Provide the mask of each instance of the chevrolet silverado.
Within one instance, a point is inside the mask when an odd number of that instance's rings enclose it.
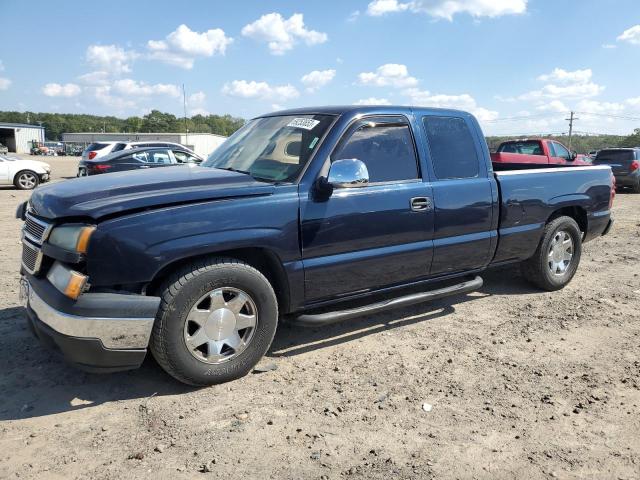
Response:
[[[519,170],[495,173],[480,126],[472,115],[461,111],[424,108],[347,106],[297,109],[272,113],[253,119],[233,135],[202,164],[115,173],[58,182],[36,189],[28,202],[18,207],[17,216],[24,220],[21,291],[29,322],[40,339],[62,351],[67,360],[87,370],[105,372],[139,367],[149,349],[159,364],[176,379],[195,386],[234,380],[250,371],[268,350],[281,319],[317,327],[386,309],[477,290],[482,286],[481,272],[489,267],[520,262],[524,276],[542,290],[559,290],[573,278],[581,258],[582,244],[607,233],[611,225],[612,174],[609,166]]]

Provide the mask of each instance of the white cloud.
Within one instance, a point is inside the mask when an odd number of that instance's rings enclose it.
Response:
[[[206,100],[206,95],[203,91],[199,91],[188,96],[188,104],[196,106],[197,105],[199,106],[203,104]]]
[[[359,10],[356,10],[352,12],[347,19],[348,22],[354,22],[360,17],[361,13]]]
[[[416,78],[409,75],[407,67],[402,64],[385,64],[378,67],[375,72],[363,72],[358,75],[358,83],[362,85],[380,86],[411,87],[417,85],[418,81]]]
[[[7,90],[10,86],[12,82],[10,79],[2,77],[0,77],[0,90]]]
[[[558,100],[552,100],[548,102],[541,104],[536,107],[536,110],[542,111],[559,112],[557,113],[567,112],[570,110],[562,101]]]
[[[241,80],[235,80],[223,86],[222,93],[226,95],[244,98],[269,99],[280,101],[284,101],[298,97],[299,93],[295,87],[289,84],[272,86],[265,82],[261,82]]]
[[[640,97],[633,97],[635,98],[630,98],[626,100],[626,103],[630,105],[635,107],[639,107],[640,105]]]
[[[374,0],[367,6],[367,14],[373,16],[381,16],[390,13],[409,11],[416,13],[423,13],[436,18],[442,18],[451,21],[455,15],[465,13],[475,17],[497,17],[510,14],[522,14],[526,12],[528,0],[415,0],[407,2],[400,2],[396,0]]]
[[[137,104],[134,100],[122,98],[122,97],[111,95],[112,87],[108,85],[98,86],[94,88],[94,95],[97,101],[111,108],[123,111],[123,110],[128,109],[135,108]]]
[[[323,71],[316,70],[304,75],[301,79],[302,84],[306,87],[309,92],[313,92],[326,85],[332,81],[336,74],[336,70],[332,69],[322,70]]]
[[[270,52],[274,55],[282,55],[293,48],[299,40],[304,42],[308,45],[314,45],[323,43],[327,41],[328,37],[326,33],[310,30],[306,28],[303,20],[303,14],[293,14],[289,19],[285,19],[281,14],[273,12],[262,16],[257,20],[244,26],[241,32],[243,36],[259,41],[267,42]]]
[[[156,84],[149,84],[131,79],[124,79],[120,80],[116,80],[113,84],[113,91],[124,96],[139,96],[166,95],[172,97],[181,97],[181,90],[177,85],[171,84],[164,84],[160,83]]]
[[[607,49],[614,49],[618,47],[614,44],[604,44],[603,43],[602,48]]]
[[[233,39],[226,36],[222,29],[211,29],[201,33],[191,30],[188,26],[181,24],[177,29],[166,36],[165,40],[151,40],[147,42],[147,46],[151,53],[151,58],[186,69],[192,69],[195,59],[199,57],[210,57],[216,54],[224,55],[226,51],[227,46],[232,43]]]
[[[598,95],[603,91],[605,87],[597,84],[592,81],[592,70],[588,69],[569,71],[556,67],[553,71],[547,74],[540,75],[537,79],[543,82],[555,82],[546,84],[540,89],[531,91],[518,96],[516,100],[522,100],[526,101],[531,100],[554,99],[578,99],[594,97]]]
[[[359,101],[354,102],[354,105],[391,105],[391,102],[387,99],[385,98],[369,97],[368,98],[357,100]]]
[[[187,105],[190,116],[197,115],[201,115],[206,116],[211,113],[203,107],[206,101],[206,95],[203,91],[199,91],[192,94],[187,97]]]
[[[393,13],[408,10],[412,6],[412,2],[404,3],[399,2],[396,0],[374,0],[368,4],[367,10],[367,14],[371,16],[380,16],[384,15],[388,13]]]
[[[593,100],[589,100],[585,99],[578,102],[577,106],[577,110],[589,113],[597,113],[614,114],[622,112],[625,108],[624,104],[613,102],[601,102]]]
[[[79,76],[78,78],[80,81],[88,85],[105,85],[109,83],[109,73],[105,71],[95,71]]]
[[[5,69],[4,65],[2,60],[0,60],[0,71],[4,71]]]
[[[591,82],[583,84],[575,84],[560,86],[553,84],[546,85],[541,89],[528,92],[518,97],[519,100],[553,99],[558,99],[562,98],[569,99],[575,99],[593,97],[598,95],[604,90],[603,86]]]
[[[79,95],[81,93],[81,89],[78,85],[71,83],[64,84],[52,83],[47,83],[42,89],[43,94],[50,97],[71,97]]]
[[[590,81],[592,76],[592,69],[587,69],[581,70],[569,71],[559,68],[555,68],[551,73],[540,75],[537,80],[544,82],[556,82],[565,84],[568,83],[586,83]]]
[[[87,62],[99,70],[115,74],[127,73],[131,72],[131,64],[139,55],[133,51],[128,51],[116,45],[91,45],[87,48],[86,57]]]
[[[640,24],[632,27],[626,30],[620,35],[617,38],[618,41],[624,41],[634,45],[640,45]]]
[[[433,95],[428,91],[415,88],[411,88],[404,91],[409,98],[412,105],[439,108],[449,108],[467,111],[475,115],[480,122],[494,120],[499,116],[498,112],[478,106],[476,100],[469,94],[452,95],[444,94],[437,94]]]

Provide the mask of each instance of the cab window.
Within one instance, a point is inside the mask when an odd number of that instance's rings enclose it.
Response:
[[[407,122],[401,119],[390,121],[385,119],[378,122],[374,120],[366,120],[353,131],[341,143],[337,150],[332,156],[332,161],[343,159],[358,159],[366,165],[369,173],[369,181],[373,183],[388,182],[419,179],[419,173],[416,155],[410,128]]]

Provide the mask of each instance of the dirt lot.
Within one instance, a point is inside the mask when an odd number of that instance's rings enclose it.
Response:
[[[317,478],[560,478],[627,479],[640,477],[640,196],[618,194],[615,204],[616,225],[609,236],[585,245],[581,267],[572,283],[560,293],[534,291],[512,268],[488,273],[481,292],[377,315],[344,324],[313,330],[281,326],[270,353],[260,365],[276,369],[253,374],[233,383],[202,389],[186,388],[165,375],[150,357],[139,371],[103,376],[86,375],[65,365],[56,355],[42,349],[26,327],[17,298],[20,223],[13,218],[16,206],[30,194],[0,187],[0,286],[4,293],[0,298],[0,478]],[[74,176],[77,159],[52,158],[53,179]]]

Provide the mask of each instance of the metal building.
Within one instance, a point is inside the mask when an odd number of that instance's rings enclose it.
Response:
[[[0,142],[7,147],[10,152],[21,153],[30,153],[33,141],[38,142],[45,142],[45,131],[44,127],[28,124],[6,123],[0,122]]]
[[[63,142],[74,142],[88,144],[93,142],[116,141],[132,142],[143,141],[161,141],[177,143],[184,145],[205,158],[217,148],[227,137],[219,135],[207,133],[109,133],[83,132],[85,133],[63,133],[62,138]]]

